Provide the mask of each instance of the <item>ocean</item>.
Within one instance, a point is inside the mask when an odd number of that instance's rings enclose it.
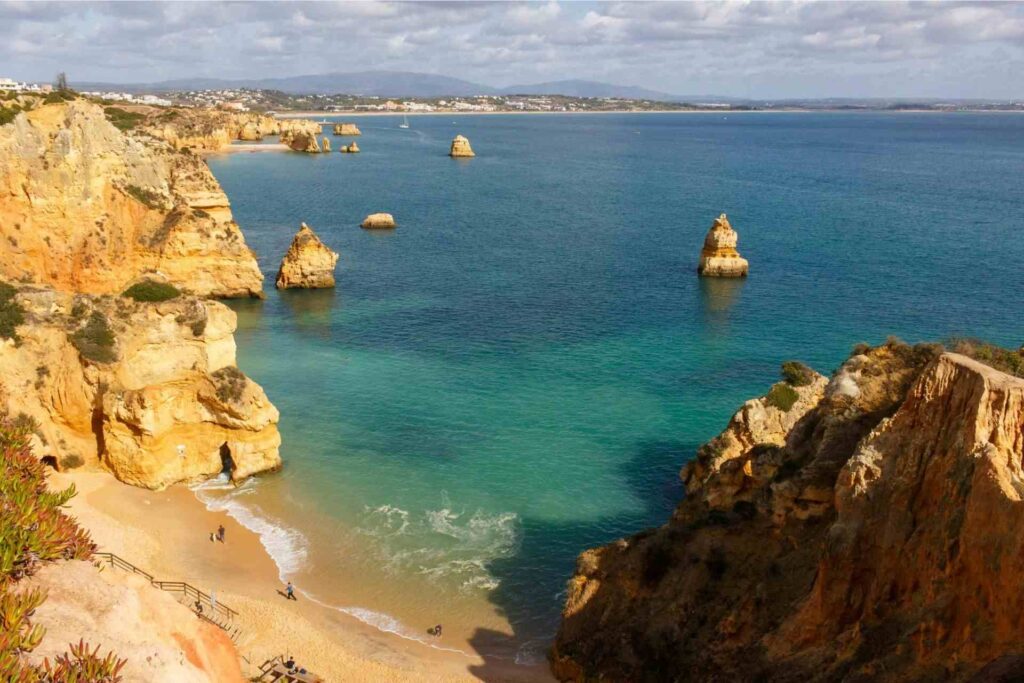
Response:
[[[238,489],[213,483],[197,488],[197,495],[258,531],[281,570],[306,595],[379,627],[428,644],[530,663],[541,660],[557,625],[565,586],[580,551],[664,522],[683,495],[677,472],[701,444],[720,431],[741,403],[768,390],[784,360],[799,359],[827,375],[861,342],[880,343],[892,334],[912,342],[970,335],[1015,348],[1024,343],[1024,116],[1011,114],[821,113],[721,113],[692,114],[417,116],[402,130],[399,117],[332,117],[360,125],[360,155],[277,153],[217,155],[208,160],[267,276],[267,300],[229,302],[239,315],[239,366],[263,386],[281,412],[283,471],[255,478]],[[341,254],[335,290],[279,292],[272,286],[278,265],[301,221]],[[694,271],[705,232],[723,211],[739,234],[739,250],[750,262],[750,277],[742,280],[700,279]],[[393,212],[399,227],[391,233],[360,230],[364,215]],[[478,157],[454,160],[445,155],[454,134],[467,135]],[[446,628],[441,642],[425,634],[437,622]]]

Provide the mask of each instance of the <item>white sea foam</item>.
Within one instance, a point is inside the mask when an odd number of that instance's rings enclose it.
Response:
[[[223,511],[247,529],[257,534],[261,543],[278,567],[279,577],[283,582],[290,575],[302,569],[308,557],[308,541],[301,532],[263,514],[258,510],[241,502],[238,498],[254,493],[257,485],[254,479],[250,479],[232,492],[224,495],[214,492],[234,489],[233,485],[224,478],[210,480],[191,487],[198,499],[211,511]]]
[[[493,590],[501,583],[487,572],[487,560],[507,554],[518,542],[518,518],[513,512],[489,516],[478,510],[462,525],[463,513],[454,513],[448,508],[425,512],[421,520],[411,522],[409,512],[394,506],[384,505],[374,508],[366,508],[363,523],[356,531],[384,542],[390,539],[420,536],[439,534],[458,540],[454,548],[415,547],[391,553],[389,566],[396,571],[406,571],[415,566],[422,574],[433,577],[460,577],[462,589]],[[284,581],[305,567],[308,556],[308,541],[301,532],[265,515],[257,506],[244,503],[240,498],[251,496],[258,491],[258,479],[251,478],[237,488],[225,475],[191,486],[192,491],[210,511],[222,511],[256,534],[278,568],[279,578]],[[299,588],[300,595],[320,606],[346,614],[378,630],[442,651],[471,656],[463,650],[444,646],[405,625],[393,616],[358,606],[341,606],[328,603]],[[451,558],[451,553],[478,555],[468,559]]]

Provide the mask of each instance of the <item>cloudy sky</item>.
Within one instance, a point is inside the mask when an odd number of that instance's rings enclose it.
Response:
[[[987,97],[1024,99],[1024,3],[804,2],[515,3],[377,2],[370,3],[236,2],[99,3],[0,2],[0,77],[47,81],[63,69],[73,81],[145,82],[191,76],[239,78],[382,69],[438,73],[496,86],[576,78],[642,86],[678,94],[718,94],[744,97],[881,96]]]

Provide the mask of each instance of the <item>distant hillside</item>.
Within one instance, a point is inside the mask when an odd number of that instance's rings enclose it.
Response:
[[[659,101],[681,101],[680,97],[668,93],[646,89],[641,87],[617,85],[594,81],[584,80],[562,80],[535,84],[526,84],[510,86],[500,90],[504,94],[561,95],[575,97],[609,97],[631,99],[645,99]]]
[[[567,80],[499,88],[441,75],[398,71],[361,71],[363,72],[315,74],[276,78],[240,79],[185,78],[149,83],[119,84],[86,82],[74,83],[75,87],[86,90],[109,89],[136,91],[158,91],[239,88],[278,90],[291,94],[346,94],[388,97],[430,97],[510,94],[561,95],[580,97],[614,97],[668,101],[681,101],[678,96],[634,86],[625,86],[585,80]]]

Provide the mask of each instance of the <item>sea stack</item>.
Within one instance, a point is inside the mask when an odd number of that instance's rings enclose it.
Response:
[[[334,271],[339,255],[324,244],[307,224],[302,223],[291,244],[289,249],[282,262],[277,276],[276,287],[280,289],[295,288],[329,288],[335,286]]]
[[[323,136],[321,145],[322,147],[322,152],[326,153],[331,151],[330,142],[329,138]]]
[[[337,136],[360,136],[361,132],[355,123],[338,123],[333,125],[333,134]]]
[[[452,141],[449,155],[452,157],[474,157],[475,155],[467,138],[461,135],[457,135]]]
[[[392,229],[397,226],[393,217],[390,213],[375,213],[366,217],[360,226],[365,229]]]
[[[340,147],[339,152],[344,153],[359,153],[360,150],[357,144],[354,141],[348,145]]]
[[[724,212],[714,222],[706,236],[697,270],[699,275],[714,277],[744,277],[748,275],[749,265],[747,260],[741,257],[736,249],[738,235],[732,228]]]
[[[302,132],[284,131],[280,137],[280,141],[294,151],[313,153],[320,153],[320,149],[315,135],[308,133]]]

